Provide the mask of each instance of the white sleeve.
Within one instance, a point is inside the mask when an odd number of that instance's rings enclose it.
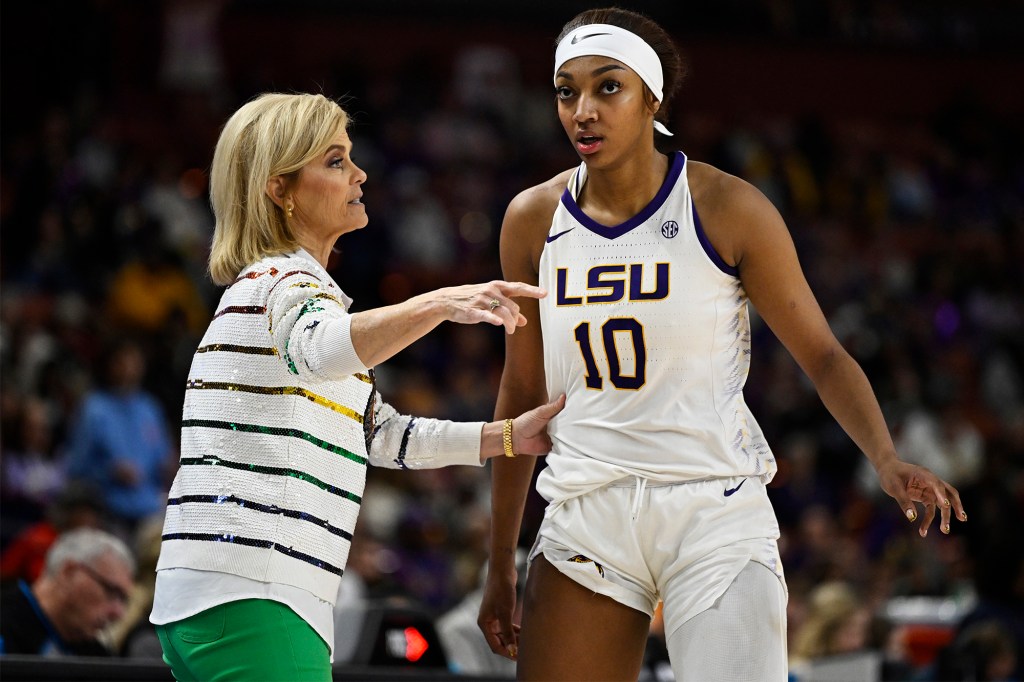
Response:
[[[374,405],[372,423],[365,425],[367,432],[367,447],[370,463],[375,466],[396,469],[426,469],[457,465],[482,466],[480,451],[483,422],[461,422],[401,415],[390,405],[377,398]]]
[[[367,370],[358,357],[353,347],[350,333],[351,317],[341,299],[329,290],[326,284],[315,275],[306,271],[279,272],[269,290],[266,310],[270,331],[279,354],[291,373],[307,379],[338,379]]]

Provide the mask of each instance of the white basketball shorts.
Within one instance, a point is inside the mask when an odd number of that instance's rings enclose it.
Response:
[[[662,604],[667,639],[688,620],[713,606],[751,560],[764,565],[779,578],[785,599],[786,589],[777,542],[780,529],[763,483],[756,477],[735,477],[674,484],[647,483],[645,479],[626,479],[549,506],[530,554],[531,561],[539,554],[565,575],[589,589],[652,616],[660,600]]]

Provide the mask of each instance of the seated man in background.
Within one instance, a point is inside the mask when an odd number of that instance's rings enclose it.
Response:
[[[96,487],[82,481],[76,481],[68,484],[47,509],[45,518],[21,530],[0,553],[0,583],[7,584],[21,579],[33,584],[43,573],[47,555],[54,542],[62,533],[79,528],[102,528],[106,517],[106,509]]]
[[[123,542],[111,534],[95,529],[79,529],[62,534],[50,548],[42,575],[31,585],[22,580],[5,590],[0,602],[0,654],[20,654],[94,656],[111,656],[111,652],[100,640],[101,631],[122,616],[132,588],[135,561]]]

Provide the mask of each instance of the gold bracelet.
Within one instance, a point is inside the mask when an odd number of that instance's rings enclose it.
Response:
[[[512,431],[513,419],[504,419],[502,438],[505,457],[515,457],[512,446]]]

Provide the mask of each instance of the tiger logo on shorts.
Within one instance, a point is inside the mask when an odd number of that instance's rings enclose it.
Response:
[[[605,574],[602,565],[583,555],[577,554],[567,560],[574,563],[593,563],[597,569],[601,577],[604,578]]]

